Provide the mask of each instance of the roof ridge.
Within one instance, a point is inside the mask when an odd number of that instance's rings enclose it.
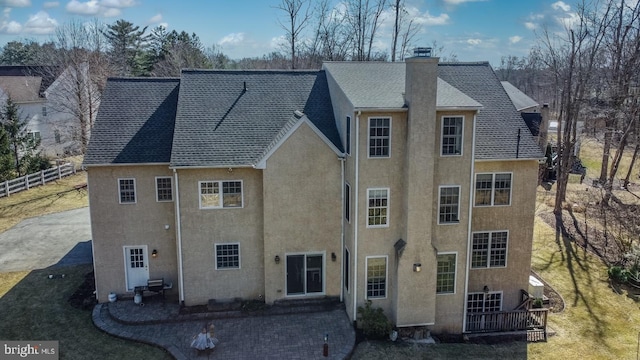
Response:
[[[182,69],[181,73],[188,73],[197,74],[201,73],[208,74],[258,74],[262,73],[267,74],[275,74],[279,73],[284,74],[317,74],[324,71],[320,69]]]
[[[439,62],[438,65],[441,66],[490,66],[490,65],[489,61],[476,61],[474,62]]]
[[[108,81],[131,82],[169,82],[180,81],[180,77],[108,77]]]

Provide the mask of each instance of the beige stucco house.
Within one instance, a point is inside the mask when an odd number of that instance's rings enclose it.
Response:
[[[85,159],[89,186],[97,296],[100,302],[107,301],[109,293],[128,294],[152,277],[171,282],[180,302],[186,305],[204,304],[211,299],[262,299],[269,304],[281,299],[340,298],[349,317],[357,321],[357,308],[370,299],[397,327],[420,326],[435,332],[462,333],[483,325],[469,322],[467,314],[515,309],[522,301],[521,289],[527,289],[530,271],[536,180],[540,151],[488,63],[439,64],[437,57],[417,56],[402,63],[329,62],[319,71],[211,71],[185,70],[179,79],[109,79]]]

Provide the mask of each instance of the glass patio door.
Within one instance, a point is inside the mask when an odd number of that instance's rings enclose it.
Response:
[[[320,294],[324,292],[324,276],[323,265],[324,267],[323,255],[319,254],[296,254],[296,255],[286,255],[286,283],[287,287],[286,292],[287,295],[299,295]]]

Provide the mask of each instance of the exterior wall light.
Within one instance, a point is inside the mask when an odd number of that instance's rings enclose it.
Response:
[[[280,263],[280,259],[279,255],[275,255],[274,260],[276,264],[279,264]]]
[[[158,251],[155,249],[154,248],[151,255],[154,259],[155,258],[158,256]]]
[[[421,270],[421,263],[414,263],[413,266],[413,271],[416,272],[420,272]]]
[[[332,251],[331,255],[331,259],[334,263],[336,261],[337,257],[334,251],[333,253]]]
[[[483,288],[483,291],[486,295],[489,291],[489,288],[486,284]]]

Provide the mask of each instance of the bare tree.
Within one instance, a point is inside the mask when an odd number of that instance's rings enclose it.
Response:
[[[387,7],[387,0],[348,0],[344,3],[346,11],[345,17],[354,35],[354,39],[353,60],[362,61],[370,61],[372,58],[373,44],[376,38],[377,32],[382,21],[381,16],[383,12]]]
[[[75,20],[57,27],[54,40],[56,50],[51,52],[50,61],[57,66],[40,68],[41,75],[51,77],[56,79],[47,90],[45,95],[54,111],[67,114],[74,120],[69,127],[62,123],[58,124],[58,131],[64,132],[67,136],[75,139],[79,144],[79,151],[84,154],[106,81],[111,72],[105,53],[105,39],[103,35],[103,25],[96,20],[88,25]]]
[[[279,20],[277,21],[285,31],[286,35],[286,39],[290,53],[291,59],[291,69],[296,69],[297,47],[300,40],[301,34],[307,25],[312,15],[311,8],[307,0],[282,0],[276,8],[286,13],[286,22],[284,23]]]
[[[573,158],[577,136],[576,132],[577,122],[581,115],[581,110],[585,99],[591,88],[591,82],[594,77],[609,19],[610,7],[606,7],[600,11],[595,11],[583,2],[576,11],[580,22],[574,27],[567,26],[565,37],[555,37],[546,28],[543,34],[542,42],[545,49],[544,61],[553,73],[556,88],[560,91],[559,116],[559,121],[562,125],[558,127],[558,150],[557,189],[554,210],[554,214],[559,215],[562,211],[562,204],[565,199],[569,173],[573,164]]]
[[[394,25],[392,33],[391,58],[391,62],[395,62],[397,58],[403,60],[412,44],[413,40],[417,34],[419,29],[415,23],[415,18],[410,17],[403,0],[395,0],[392,6],[394,13]],[[398,42],[400,42],[400,49],[398,49]]]

